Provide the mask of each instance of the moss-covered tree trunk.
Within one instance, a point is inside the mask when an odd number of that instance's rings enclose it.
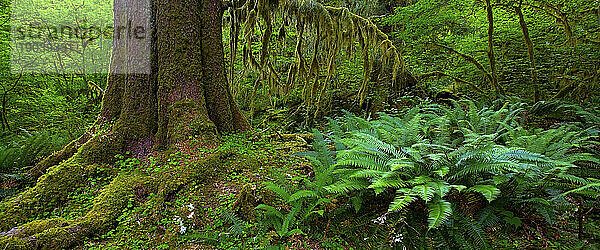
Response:
[[[226,7],[223,1],[217,0],[200,0],[200,10],[201,29],[202,67],[204,75],[204,90],[208,111],[208,115],[220,131],[243,130],[249,129],[249,125],[244,118],[234,101],[226,77],[222,36],[222,17]]]
[[[502,93],[502,89],[498,82],[497,77],[496,61],[495,60],[493,40],[494,28],[493,7],[490,0],[485,0],[487,14],[488,26],[488,53],[487,53],[490,65],[490,70],[491,82],[492,86],[497,93]]]
[[[52,220],[30,221],[40,213],[52,211],[55,206],[68,200],[68,193],[85,184],[88,176],[100,166],[114,161],[114,155],[129,152],[130,156],[143,158],[153,151],[163,149],[194,135],[208,142],[216,140],[218,132],[249,130],[249,124],[236,106],[229,89],[225,71],[221,28],[221,21],[225,6],[221,0],[114,0],[115,31],[109,77],[100,115],[96,123],[81,137],[33,168],[29,176],[37,181],[36,185],[14,198],[0,204],[0,233],[0,241],[13,246],[62,248],[80,241],[87,236],[100,234],[109,229],[124,206],[123,202],[110,202],[109,198],[124,194],[145,183],[146,176],[134,176],[115,178],[104,195],[99,197],[97,206],[84,217],[70,222]],[[119,27],[126,27],[131,24],[148,28],[143,32],[148,40],[130,38],[131,34],[117,34]],[[45,226],[37,227],[40,223]]]
[[[513,6],[519,20],[519,25],[520,25],[524,40],[527,50],[528,57],[530,64],[530,70],[532,83],[534,92],[533,97],[534,102],[539,102],[539,90],[537,73],[534,54],[534,48],[533,43],[529,34],[529,30],[526,22],[525,21],[521,7],[523,1],[521,0],[518,5]]]

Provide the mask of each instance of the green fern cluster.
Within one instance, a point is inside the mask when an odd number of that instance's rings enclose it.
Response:
[[[58,150],[65,145],[67,141],[57,136],[53,136],[47,131],[43,131],[31,133],[23,131],[24,136],[17,137],[11,142],[7,143],[4,145],[0,145],[0,173],[11,173],[21,168],[30,166],[42,157],[51,154],[53,151]]]
[[[53,151],[58,150],[68,142],[59,137],[51,135],[48,131],[44,131],[32,133],[23,130],[23,136],[17,137],[10,142],[0,146],[0,183],[18,181],[22,180],[21,173],[23,168],[28,167],[34,164],[43,157],[51,154]],[[0,188],[0,200],[10,196],[17,192],[16,188],[4,189]]]
[[[328,146],[323,136],[318,130],[314,130],[314,136],[313,151],[298,153],[294,156],[301,156],[310,160],[313,168],[314,174],[313,178],[303,178],[303,186],[295,189],[291,190],[283,185],[270,182],[265,183],[265,188],[275,193],[289,209],[279,209],[273,206],[265,204],[260,204],[256,208],[262,215],[261,222],[268,227],[272,227],[280,237],[284,238],[299,233],[304,233],[300,227],[304,223],[312,219],[316,216],[323,216],[325,211],[323,207],[329,203],[331,199],[326,197],[329,193],[324,188],[333,183],[334,157],[333,152],[329,150]]]
[[[413,108],[400,117],[392,117],[384,114],[377,120],[369,121],[350,114],[338,120],[330,120],[331,139],[336,143],[337,152],[334,172],[340,179],[325,189],[337,194],[354,195],[360,190],[371,190],[376,194],[396,192],[387,212],[406,212],[413,203],[420,200],[427,205],[429,230],[443,227],[447,230],[457,224],[466,225],[474,229],[469,234],[454,235],[452,242],[462,239],[474,240],[478,234],[484,235],[485,219],[474,223],[472,218],[479,216],[484,212],[495,222],[502,222],[499,218],[519,220],[500,213],[506,209],[532,208],[551,223],[555,212],[554,207],[564,200],[564,196],[578,194],[590,199],[599,198],[600,181],[581,173],[587,164],[600,164],[595,152],[584,152],[598,132],[594,129],[579,130],[575,127],[567,126],[551,130],[527,130],[519,125],[519,115],[526,109],[524,104],[498,101],[488,106],[478,105],[470,101],[454,102],[454,107],[450,108],[438,105],[424,105]],[[494,208],[475,211],[457,210],[465,197],[474,197]],[[482,241],[479,247],[488,244]]]
[[[572,104],[559,100],[555,100],[551,101],[541,101],[532,106],[529,110],[531,114],[547,118],[551,118],[561,120],[583,122],[589,124],[600,124],[600,110],[598,110],[598,107],[583,107],[578,105]]]

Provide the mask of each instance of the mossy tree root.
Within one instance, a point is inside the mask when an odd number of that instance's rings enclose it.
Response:
[[[31,217],[44,212],[49,212],[58,204],[64,203],[68,198],[69,193],[85,184],[88,177],[94,174],[100,163],[114,161],[114,156],[122,151],[123,140],[121,136],[107,135],[100,135],[92,138],[78,148],[78,152],[68,159],[56,165],[49,167],[46,174],[42,175],[37,181],[36,185],[28,189],[16,197],[4,202],[0,203],[0,232],[25,223],[31,219]]]
[[[57,151],[48,157],[44,159],[31,168],[28,172],[28,178],[34,181],[44,174],[50,167],[55,166],[66,160],[70,159],[74,155],[76,154],[79,148],[91,138],[91,133],[87,132],[75,140],[66,145],[64,148],[59,151]]]
[[[69,193],[84,184],[88,174],[94,166],[86,166],[81,164],[74,159],[72,159],[51,168],[48,174],[42,176],[34,187],[28,189],[18,196],[0,204],[0,231],[4,231],[28,221],[32,217],[37,214],[50,211],[58,204],[67,200]]]
[[[118,217],[122,214],[136,194],[136,190],[147,190],[143,193],[158,193],[153,204],[161,204],[171,195],[192,181],[209,178],[211,174],[218,174],[220,170],[224,170],[223,165],[235,155],[227,150],[208,156],[198,164],[185,165],[183,169],[176,170],[178,178],[173,178],[172,172],[167,172],[162,175],[151,177],[137,171],[130,173],[123,173],[114,178],[95,200],[91,210],[87,212],[85,216],[69,221],[62,218],[55,218],[39,220],[23,224],[28,218],[36,212],[48,209],[41,208],[53,206],[33,206],[33,204],[40,204],[47,201],[35,193],[43,193],[52,196],[54,200],[65,199],[69,192],[66,187],[70,190],[84,182],[76,176],[83,178],[95,168],[89,167],[87,169],[76,163],[77,157],[50,169],[49,173],[41,177],[37,185],[18,197],[8,202],[0,204],[0,231],[7,231],[0,234],[0,248],[9,249],[61,249],[68,248],[81,244],[88,238],[104,234],[116,226]],[[52,186],[61,182],[56,180],[69,179],[73,180],[67,183],[63,182],[63,186]],[[24,204],[30,205],[27,209],[22,209]],[[50,192],[54,188],[57,192]],[[136,197],[143,199],[147,197]]]
[[[72,221],[68,221],[62,218],[56,218],[34,221],[12,229],[4,233],[0,233],[0,245],[8,248],[17,249],[61,249],[68,248],[81,243],[89,236],[98,235],[108,231],[115,226],[117,219],[127,207],[130,199],[127,198],[133,198],[134,190],[145,184],[150,178],[137,175],[127,175],[123,174],[116,177],[102,192],[96,199],[92,208],[86,215]]]

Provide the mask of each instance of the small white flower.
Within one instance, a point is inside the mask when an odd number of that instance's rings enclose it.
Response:
[[[385,224],[386,218],[387,213],[377,218],[372,220],[372,222],[377,224],[381,225]]]
[[[183,220],[183,219],[178,216],[175,216],[174,221],[175,222],[177,223],[180,229],[180,233],[183,234],[187,231],[187,227],[184,225]]]
[[[191,211],[194,210],[195,207],[194,206],[192,203],[189,204],[185,207],[189,207],[187,208]]]

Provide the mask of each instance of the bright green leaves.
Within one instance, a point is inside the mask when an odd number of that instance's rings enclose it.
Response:
[[[314,197],[318,196],[317,195],[314,191],[308,190],[300,190],[291,195],[288,200],[290,202],[296,201],[303,198]]]
[[[489,202],[493,201],[500,194],[500,190],[494,186],[490,185],[477,185],[467,189],[466,191],[470,191],[479,193],[483,195],[487,200]]]
[[[342,192],[344,193],[366,187],[367,183],[362,184],[349,182],[336,189],[327,189],[327,186],[333,183],[333,161],[334,163],[333,153],[329,149],[321,133],[315,130],[314,133],[313,151],[297,153],[293,156],[301,156],[310,160],[312,164],[314,172],[314,178],[303,177],[303,176],[298,177],[303,185],[301,188],[293,188],[270,182],[263,183],[266,189],[270,190],[279,196],[283,202],[284,206],[280,208],[264,204],[258,205],[255,209],[262,213],[263,217],[259,220],[274,229],[280,237],[285,238],[295,234],[302,234],[303,232],[300,228],[305,225],[307,221],[313,219],[317,216],[324,216],[325,212],[325,207],[331,200],[330,193]],[[354,171],[353,173],[361,177],[374,175],[372,170],[365,170],[361,173]]]
[[[443,199],[453,188],[459,191],[466,187],[459,185],[449,185],[448,183],[441,181],[432,181],[421,185],[417,185],[411,188],[402,188],[397,190],[397,195],[389,208],[389,212],[393,212],[406,210],[409,205],[416,200],[421,199],[425,201],[429,209],[429,215],[428,219],[429,223],[429,228],[436,228],[448,220],[452,214],[451,204]]]
[[[449,202],[442,200],[437,200],[437,201],[429,203],[428,202],[429,214],[428,222],[429,224],[429,228],[432,229],[438,227],[449,219],[452,212],[451,204]]]
[[[428,185],[419,185],[412,188],[411,193],[419,197],[427,202],[431,201],[432,200],[436,190],[430,186]]]
[[[394,211],[399,211],[403,210],[410,205],[413,201],[417,200],[417,198],[413,196],[409,195],[406,195],[402,192],[398,191],[399,195],[395,198],[391,205],[389,209],[389,211],[393,212]]]

